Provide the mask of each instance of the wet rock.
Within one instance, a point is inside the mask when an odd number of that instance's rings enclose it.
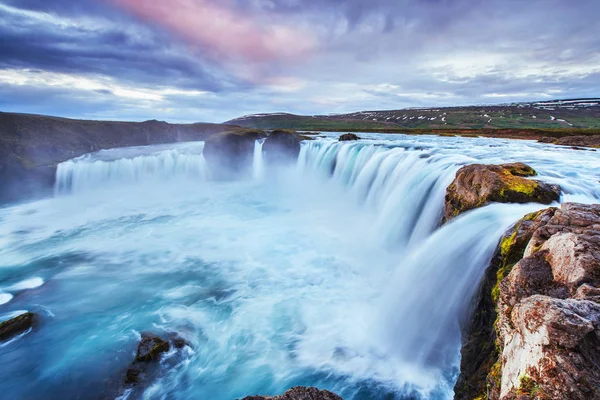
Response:
[[[482,283],[474,299],[471,313],[467,322],[463,327],[463,342],[461,350],[461,373],[455,386],[455,398],[469,400],[477,398],[486,392],[487,378],[499,357],[496,345],[496,334],[494,323],[497,318],[496,305],[500,293],[499,282],[509,274],[515,264],[522,258],[526,248],[535,231],[540,227],[548,223],[557,209],[551,208],[538,212],[532,213],[527,215],[505,233],[486,272]]]
[[[0,323],[0,341],[5,341],[10,339],[24,332],[33,327],[35,320],[35,314],[27,312],[18,316]]]
[[[214,177],[218,179],[229,180],[237,179],[243,176],[250,173],[253,158],[255,141],[265,136],[264,131],[254,130],[244,130],[242,131],[230,131],[217,134],[212,136],[206,140],[203,153]]]
[[[527,399],[600,399],[600,260],[599,242],[600,205],[588,205],[565,203],[558,209],[548,209],[529,219],[533,222],[522,233],[524,224],[520,224],[503,238],[491,267],[487,272],[476,306],[466,331],[459,383],[455,389],[457,399],[471,399],[483,396],[490,400]],[[474,352],[474,346],[483,343],[476,333],[477,329],[484,331],[494,330],[490,338],[495,338],[495,350],[489,353],[479,369],[469,368],[470,363],[482,361]],[[511,266],[514,256],[506,256],[517,242],[522,258]],[[489,309],[482,308],[492,302],[496,312],[495,324]],[[484,312],[490,314],[483,324],[477,316]],[[523,253],[524,240],[530,236]],[[485,382],[481,379],[487,369]]]
[[[549,204],[560,199],[560,187],[527,178],[537,174],[529,165],[521,163],[499,165],[488,165],[476,164],[463,167],[458,171],[454,180],[448,188],[446,193],[444,219],[449,220],[466,211],[487,205],[491,202],[510,203],[523,203],[536,202],[544,204]]]
[[[143,385],[152,381],[159,373],[159,362],[165,354],[174,348],[180,350],[190,345],[187,341],[176,334],[171,334],[164,338],[151,333],[143,333],[137,349],[134,361],[126,372],[124,381],[127,386]],[[172,363],[177,363],[179,358],[173,357]]]
[[[339,141],[353,141],[360,140],[360,136],[359,138],[356,134],[350,133],[346,133],[348,134],[344,134],[339,137]]]
[[[296,387],[289,390],[282,395],[273,397],[265,396],[249,396],[244,398],[243,400],[343,400],[340,396],[326,390],[320,390],[316,388],[312,387]]]
[[[295,162],[297,159],[301,148],[300,142],[304,139],[294,131],[279,130],[275,130],[268,135],[263,145],[263,150],[265,154],[265,159],[267,163],[286,163]]]
[[[155,335],[147,333],[144,333],[140,342],[137,349],[136,356],[135,360],[139,362],[145,362],[158,360],[162,354],[168,352],[170,349],[170,344],[166,341]]]

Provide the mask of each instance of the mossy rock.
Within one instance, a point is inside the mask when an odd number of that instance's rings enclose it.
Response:
[[[158,360],[162,354],[168,352],[170,349],[170,344],[166,341],[155,335],[147,333],[144,333],[140,342],[137,349],[136,356],[135,360],[139,362],[146,362]]]
[[[559,200],[561,191],[559,186],[546,183],[526,178],[537,175],[536,171],[528,165],[521,163],[511,163],[513,164],[491,165],[476,164],[463,167],[458,171],[454,180],[446,190],[444,220],[447,221],[467,211],[484,206],[492,202],[505,203],[524,203],[535,202],[543,204],[549,204]]]

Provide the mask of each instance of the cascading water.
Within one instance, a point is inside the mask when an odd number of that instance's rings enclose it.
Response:
[[[57,168],[55,194],[73,193],[95,189],[101,189],[113,185],[129,185],[154,181],[163,182],[167,180],[183,178],[193,178],[199,180],[206,180],[207,174],[206,164],[202,152],[204,144],[202,142],[195,144],[190,144],[184,147],[166,148],[168,146],[158,146],[147,148],[142,147],[121,149],[106,150],[93,154],[83,156],[60,164]]]
[[[255,180],[259,180],[263,179],[265,167],[264,163],[263,146],[265,139],[255,140],[255,144],[253,158],[253,166],[252,175]]]
[[[566,200],[600,202],[597,173],[600,163],[594,154],[527,142],[363,134],[368,140],[343,144],[328,138],[303,143],[296,170],[265,175],[260,141],[255,146],[252,180],[235,182],[207,181],[201,143],[103,151],[67,162],[58,167],[56,198],[0,209],[0,305],[4,314],[31,308],[43,317],[41,327],[0,348],[0,356],[11,358],[0,371],[0,387],[7,398],[43,399],[48,392],[81,398],[106,390],[106,381],[120,381],[119,373],[131,362],[141,331],[177,332],[192,344],[183,361],[167,369],[144,392],[144,398],[206,398],[227,400],[253,394],[277,394],[295,385],[315,385],[335,391],[347,399],[415,398],[450,399],[456,374],[459,345],[458,319],[464,312],[501,234],[517,219],[541,205],[494,205],[470,212],[439,228],[445,190],[459,166],[480,161],[491,163],[523,161],[538,169],[541,179],[562,185]],[[142,397],[141,392],[132,391],[128,398]]]

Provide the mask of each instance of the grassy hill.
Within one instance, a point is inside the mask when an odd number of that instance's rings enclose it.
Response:
[[[333,131],[405,131],[409,129],[441,129],[445,130],[466,129],[553,129],[561,130],[576,129],[600,129],[600,99],[574,99],[527,103],[519,103],[503,105],[409,109],[378,111],[363,111],[349,114],[306,116],[282,113],[249,115],[231,120],[226,123],[240,126],[264,129],[283,128],[287,129]]]

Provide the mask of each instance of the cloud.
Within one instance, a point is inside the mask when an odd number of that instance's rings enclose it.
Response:
[[[0,109],[93,118],[128,119],[164,119],[176,121],[222,121],[243,114],[269,112],[324,114],[372,109],[473,104],[571,97],[600,96],[600,26],[596,21],[600,8],[598,0],[579,0],[576,5],[559,0],[321,0],[176,0],[172,1],[128,0],[0,0],[0,71],[11,71],[11,78],[0,81]]]
[[[252,16],[237,10],[233,4],[222,0],[174,0],[167,2],[159,2],[151,0],[111,0],[116,4],[152,23],[156,23],[192,43],[199,46],[212,58],[218,60],[260,62],[295,61],[305,56],[317,46],[316,40],[309,32],[279,23],[264,25]]]

